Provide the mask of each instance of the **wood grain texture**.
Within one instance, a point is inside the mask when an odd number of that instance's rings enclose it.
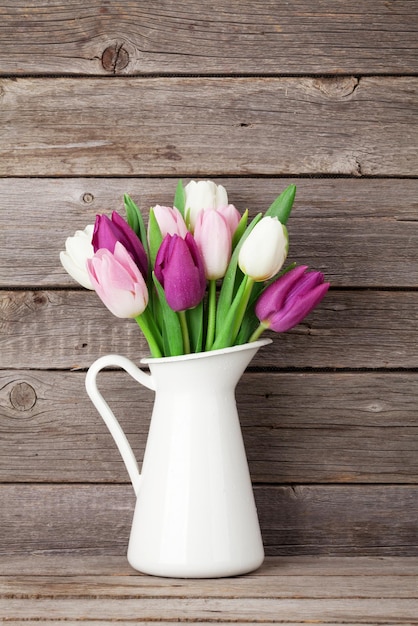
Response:
[[[313,621],[320,626],[388,623],[410,625],[417,622],[413,613],[418,597],[418,572],[416,559],[397,557],[267,557],[262,567],[246,576],[213,580],[182,580],[144,576],[130,568],[124,556],[95,556],[68,554],[39,554],[27,555],[3,555],[0,579],[0,616],[10,624],[30,624],[46,624],[56,626],[64,619],[67,624],[91,626],[99,619],[101,624],[128,623],[147,623],[151,614],[153,623],[168,625],[173,618],[182,623],[194,621],[204,624],[239,624],[278,623],[297,626]],[[105,607],[111,612],[100,618]],[[180,606],[185,611],[181,616],[178,611]]]
[[[84,74],[119,75],[161,73],[272,74],[411,73],[417,70],[417,13],[415,2],[371,0],[366,3],[355,0],[349,6],[342,0],[335,2],[300,0],[291,3],[263,2],[247,0],[225,4],[219,0],[202,3],[192,0],[183,0],[174,4],[166,0],[156,3],[126,1],[107,4],[94,0],[87,4],[77,0],[30,4],[19,0],[0,7],[0,35],[1,41],[0,66],[2,74]]]
[[[67,576],[59,577],[39,574],[31,577],[0,578],[0,598],[6,596],[19,599],[30,596],[41,599],[54,598],[72,598],[76,600],[81,597],[92,596],[106,600],[111,596],[119,598],[158,598],[166,599],[168,594],[172,598],[205,598],[209,597],[228,598],[232,597],[245,599],[252,598],[287,598],[295,595],[295,579],[288,575],[251,575],[226,581],[216,580],[212,581],[180,580],[171,586],[169,580],[165,585],[158,579],[142,576],[79,576],[75,579]],[[363,580],[356,576],[338,575],[330,577],[325,588],[320,588],[318,576],[299,576],[298,583],[307,589],[307,595],[318,598],[382,598],[380,597],[403,599],[418,596],[416,577],[406,575],[402,577],[388,575],[372,577],[367,577]]]
[[[282,486],[255,486],[255,494],[263,538],[267,555],[287,555],[322,554],[330,556],[418,556],[418,550],[418,487],[402,485],[321,485],[301,485],[296,487]],[[100,555],[124,555],[126,551],[135,501],[134,491],[130,485],[27,485],[0,485],[0,526],[2,530],[0,541],[0,554],[23,554],[40,551]]]
[[[252,480],[259,483],[388,483],[418,483],[418,431],[416,420],[418,385],[411,385],[404,374],[344,373],[340,374],[304,373],[261,373],[247,372],[237,388],[237,402]],[[84,373],[17,371],[0,371],[0,482],[65,482],[128,483],[128,475],[109,433],[84,391]],[[155,395],[120,372],[104,372],[100,380],[100,386],[128,436],[140,464],[143,457]]]
[[[368,577],[374,578],[378,576],[384,585],[384,577],[401,577],[406,581],[408,576],[413,579],[418,576],[418,562],[416,558],[404,557],[363,557],[359,556],[345,557],[305,555],[288,557],[266,557],[262,566],[255,572],[235,579],[236,582],[242,581],[245,587],[247,579],[255,582],[261,576],[267,585],[270,577],[298,577],[307,576],[312,578],[317,576],[329,582],[335,577],[347,577],[347,583],[351,578],[362,576],[365,583],[369,584]],[[110,555],[96,555],[78,554],[74,552],[65,554],[65,560],[62,553],[44,551],[25,554],[1,554],[2,569],[0,575],[0,582],[6,582],[5,577],[24,577],[35,582],[37,577],[54,576],[57,583],[61,577],[96,576],[135,577],[136,584],[149,588],[160,582],[167,584],[171,582],[166,579],[160,581],[154,577],[143,576],[131,567],[124,556]],[[226,582],[233,583],[234,579],[207,580],[205,584],[217,586],[220,594]],[[179,588],[190,585],[191,589],[203,582],[191,579],[183,580],[177,579],[175,583]],[[128,585],[129,578],[124,578]],[[327,593],[324,587],[322,593]],[[276,593],[280,592],[276,587]]]
[[[416,109],[418,79],[413,77],[314,78],[295,78],[176,78],[124,79],[123,84],[119,78],[79,80],[70,78],[38,79],[28,78],[0,80],[0,122],[3,132],[0,148],[0,175],[31,176],[136,175],[171,176],[334,174],[356,176],[364,175],[413,176],[418,172]]]
[[[304,321],[289,332],[273,336],[274,342],[260,351],[252,362],[253,367],[281,368],[418,368],[418,345],[415,340],[418,330],[418,295],[417,291],[331,290],[319,305]],[[149,353],[141,332],[134,321],[115,318],[102,304],[95,292],[79,291],[0,291],[0,368],[73,369],[89,367],[94,360],[101,355],[114,352],[125,355],[137,362]]]
[[[297,191],[295,203],[288,225],[290,237],[289,259],[323,272],[333,287],[418,287],[418,265],[415,258],[418,245],[418,184],[416,180],[401,179],[387,180],[363,179],[288,179],[222,178],[218,180],[227,188],[230,200],[242,212],[249,207],[251,215],[265,211],[273,200],[291,183],[296,183]],[[113,209],[124,215],[123,194],[128,193],[134,198],[146,216],[150,207],[156,204],[172,205],[176,181],[172,179],[19,179],[0,178],[0,286],[4,288],[28,286],[73,287],[77,284],[66,274],[59,261],[59,251],[63,249],[66,237],[94,221],[96,213],[110,214]],[[390,272],[386,267],[390,258]]]
[[[417,602],[415,598],[402,599],[402,603],[395,599],[355,599],[341,600],[290,598],[277,600],[269,598],[259,599],[247,598],[245,603],[239,598],[220,599],[216,598],[192,599],[186,598],[178,599],[168,596],[168,602],[162,603],[160,599],[136,598],[110,598],[105,602],[99,598],[88,598],[75,602],[73,598],[62,599],[58,602],[54,599],[27,599],[24,603],[20,599],[0,600],[0,618],[5,617],[23,621],[32,618],[41,622],[53,618],[77,621],[94,620],[106,623],[123,620],[123,624],[132,623],[178,622],[189,623],[231,623],[231,615],[234,622],[257,623],[276,623],[278,614],[284,616],[287,621],[281,624],[295,624],[296,619],[303,623],[313,620],[315,624],[350,623],[375,624],[395,623],[417,624],[416,614]]]

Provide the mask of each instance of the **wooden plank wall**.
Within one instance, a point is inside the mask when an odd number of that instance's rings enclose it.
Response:
[[[261,211],[292,181],[299,190],[290,222],[291,259],[323,271],[333,285],[325,300],[306,321],[259,353],[238,389],[238,402],[267,554],[418,555],[418,298],[417,3],[412,0],[297,0],[293,2],[220,0],[140,1],[0,1],[0,552],[69,551],[92,554],[124,554],[134,505],[134,495],[115,446],[84,392],[85,369],[99,356],[113,351],[138,360],[147,350],[134,323],[113,318],[93,294],[76,287],[60,266],[58,257],[66,236],[92,222],[96,213],[122,208],[122,193],[130,193],[144,210],[157,203],[170,205],[177,179],[210,178],[225,183],[231,200],[240,210]],[[103,373],[108,395],[140,459],[143,453],[153,396],[118,372]]]

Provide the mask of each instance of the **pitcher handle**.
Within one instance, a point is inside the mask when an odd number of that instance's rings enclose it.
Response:
[[[103,368],[111,366],[116,366],[121,368],[127,372],[132,378],[146,387],[155,391],[155,384],[151,375],[145,373],[130,360],[123,356],[110,354],[99,358],[91,365],[87,373],[85,383],[87,392],[92,402],[101,416],[109,430],[116,444],[124,462],[134,489],[136,495],[138,495],[141,478],[135,456],[129,443],[117,419],[98,389],[96,379],[98,374]]]

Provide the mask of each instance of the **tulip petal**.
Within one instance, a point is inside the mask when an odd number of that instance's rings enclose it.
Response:
[[[65,244],[65,251],[60,252],[60,261],[64,268],[71,277],[84,287],[91,290],[93,287],[87,271],[86,261],[93,256],[94,252],[91,241],[93,230],[93,225],[88,225],[83,231],[79,230],[75,232],[74,236],[67,238]]]
[[[163,287],[167,301],[172,309],[176,311],[182,311],[195,306],[202,300],[206,286],[206,282],[203,263],[195,241],[189,232],[185,239],[175,235],[167,235],[164,240],[158,252],[155,264],[155,275]]]
[[[200,214],[196,223],[194,236],[200,253],[203,259],[206,278],[210,280],[216,280],[224,276],[231,256],[232,240],[232,236],[228,224],[223,216],[215,210],[211,209]]]
[[[307,266],[299,266],[288,272],[271,284],[261,295],[256,303],[255,312],[261,323],[277,332],[284,332],[301,322],[304,318],[323,298],[329,287],[329,283],[324,283],[324,275],[320,272],[306,272]]]
[[[297,296],[283,311],[273,315],[270,321],[270,329],[279,332],[286,332],[301,322],[317,305],[325,295],[329,287],[329,283],[323,283],[314,288],[309,294],[308,296]]]
[[[241,270],[255,281],[259,282],[267,280],[271,278],[280,270],[287,256],[288,244],[288,240],[286,228],[281,224],[277,218],[267,217],[263,217],[244,242],[239,255],[239,265]]]
[[[90,290],[94,289],[90,279],[90,278],[86,270],[83,270],[78,264],[74,263],[73,258],[69,256],[67,252],[61,251],[60,254],[60,260],[62,265],[69,275],[77,282],[82,286]]]
[[[148,303],[148,291],[142,274],[122,244],[117,241],[114,254],[104,248],[97,251],[92,259],[87,262],[88,271],[93,285],[97,293],[105,305],[115,316],[123,318],[132,318],[141,315],[144,311]]]

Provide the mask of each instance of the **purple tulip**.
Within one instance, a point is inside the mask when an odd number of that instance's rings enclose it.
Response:
[[[300,266],[286,273],[270,285],[261,295],[256,304],[255,313],[264,326],[278,332],[285,332],[300,323],[322,299],[328,290],[330,283],[325,283],[323,274],[319,272],[306,272],[307,266]]]
[[[100,249],[106,249],[113,253],[115,249],[116,242],[119,241],[129,253],[145,278],[146,278],[148,270],[148,262],[146,253],[142,244],[137,235],[124,219],[114,210],[110,220],[107,215],[97,215],[96,218],[92,240],[94,251],[95,253]]]
[[[107,308],[116,316],[122,318],[133,318],[142,314],[147,306],[148,302],[148,291],[142,273],[134,262],[131,256],[120,242],[116,242],[114,253],[105,248],[99,249],[92,258],[87,260],[87,268],[93,287]]]
[[[204,265],[195,241],[192,234],[188,233],[184,239],[177,235],[166,235],[158,251],[155,263],[155,273],[156,277],[164,289],[165,295],[169,306],[175,311],[182,311],[197,306],[204,297],[206,283]]]

